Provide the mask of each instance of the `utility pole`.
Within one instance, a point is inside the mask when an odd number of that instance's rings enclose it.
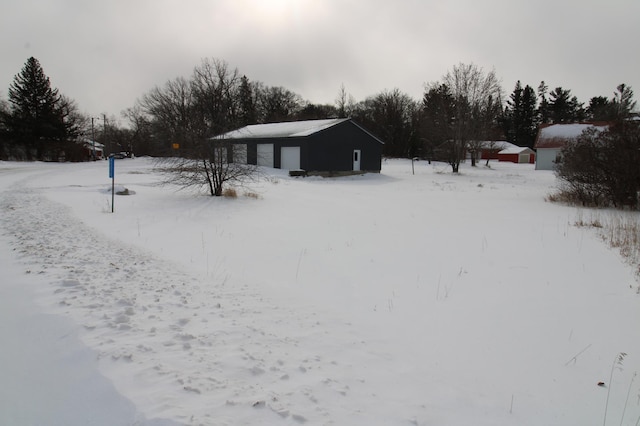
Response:
[[[106,114],[103,113],[102,115],[103,125],[103,144],[106,145],[107,141],[107,119]],[[109,143],[110,153],[113,153],[113,148],[111,143]]]
[[[92,160],[95,161],[96,161],[96,157],[95,140],[94,121],[95,117],[91,117],[91,123],[92,141],[91,139],[92,145]]]

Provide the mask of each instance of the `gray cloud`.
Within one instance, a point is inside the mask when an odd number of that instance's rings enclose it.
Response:
[[[636,45],[640,37],[640,3],[636,0],[586,1],[464,0],[443,1],[397,0],[194,0],[183,2],[175,0],[112,0],[100,2],[92,0],[9,0],[3,7],[0,24],[6,37],[0,38],[0,92],[4,97],[10,84],[29,56],[38,58],[54,86],[76,101],[82,112],[118,114],[148,90],[178,76],[188,76],[203,57],[222,58],[253,80],[286,87],[312,102],[333,103],[342,82],[357,100],[396,87],[419,100],[425,83],[439,79],[458,62],[472,62],[489,70],[493,68],[502,80],[505,93],[510,93],[517,79],[536,88],[542,79],[552,88],[558,86],[570,89],[585,104],[593,96],[611,96],[618,83],[628,83],[640,94],[640,59]]]

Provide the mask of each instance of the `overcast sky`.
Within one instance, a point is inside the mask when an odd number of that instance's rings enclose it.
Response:
[[[425,83],[437,81],[457,63],[473,63],[488,71],[494,68],[508,96],[517,80],[536,88],[543,79],[551,89],[561,85],[586,104],[593,95],[611,97],[618,83],[630,84],[640,99],[640,0],[139,0],[3,0],[0,15],[0,96],[6,99],[8,87],[30,56],[37,58],[54,86],[76,102],[81,112],[91,115],[105,114],[117,116],[150,89],[178,76],[188,77],[203,58],[221,58],[251,79],[273,86],[283,86],[314,103],[333,103],[342,83],[357,102],[386,89],[397,88],[418,100],[422,96]]]

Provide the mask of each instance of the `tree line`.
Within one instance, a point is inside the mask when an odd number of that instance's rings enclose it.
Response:
[[[501,83],[494,70],[486,71],[474,64],[457,64],[438,81],[426,83],[422,99],[416,100],[398,89],[384,90],[357,103],[342,85],[333,104],[314,104],[282,86],[269,86],[259,81],[253,81],[223,60],[211,58],[203,59],[188,77],[177,77],[142,94],[132,107],[122,112],[126,126],[119,126],[116,117],[89,117],[80,113],[74,101],[59,93],[51,84],[37,59],[30,57],[9,87],[8,100],[0,102],[0,159],[75,160],[87,159],[77,143],[79,138],[92,139],[105,144],[107,151],[132,151],[139,155],[163,156],[186,155],[200,147],[208,138],[245,125],[283,121],[348,117],[352,118],[385,141],[383,155],[393,157],[419,157],[448,162],[455,173],[466,152],[471,152],[473,160],[487,141],[505,140],[520,146],[533,147],[538,126],[543,123],[567,123],[588,120],[609,120],[631,113],[633,93],[631,88],[623,84],[619,85],[613,97],[595,96],[586,107],[567,89],[560,87],[550,90],[543,81],[535,89],[518,81],[508,97],[503,96]]]

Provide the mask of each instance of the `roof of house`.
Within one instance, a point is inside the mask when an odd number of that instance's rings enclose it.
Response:
[[[481,142],[482,149],[501,150],[511,147],[515,147],[516,145],[506,141],[485,141]]]
[[[535,148],[561,148],[570,140],[577,139],[586,128],[594,127],[599,131],[605,130],[608,128],[608,124],[604,123],[572,123],[568,124],[552,124],[542,125],[539,130],[534,147]]]
[[[297,121],[250,125],[231,131],[217,137],[223,139],[271,138],[298,137],[303,137],[311,135],[351,119],[347,118],[341,118],[339,119],[330,119]]]
[[[513,145],[513,146],[504,149],[499,152],[498,154],[514,154],[529,153],[533,153],[534,151],[527,147],[521,147]]]
[[[84,139],[80,142],[84,143],[82,144],[89,147],[95,147],[96,149],[100,149],[104,148],[105,145],[96,141],[93,141],[89,139]]]

